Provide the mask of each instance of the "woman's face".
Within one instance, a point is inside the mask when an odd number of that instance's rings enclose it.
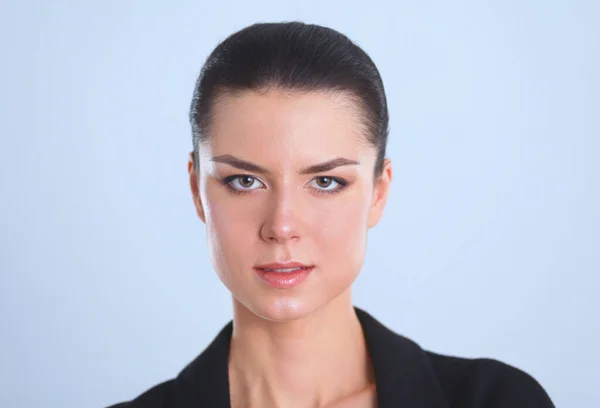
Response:
[[[316,92],[303,93],[271,90],[267,92],[250,91],[220,97],[212,110],[214,115],[207,141],[199,147],[199,173],[194,172],[191,160],[188,165],[194,199],[199,216],[206,224],[210,256],[216,272],[237,301],[258,316],[275,321],[295,320],[324,306],[342,294],[349,294],[351,285],[361,270],[364,260],[368,229],[378,222],[384,208],[391,179],[391,164],[386,160],[382,177],[374,184],[373,175],[377,151],[364,137],[356,106],[348,96]],[[313,267],[298,284],[281,287],[268,282],[263,271],[254,268],[271,263],[296,261]],[[309,168],[336,160],[328,169]]]

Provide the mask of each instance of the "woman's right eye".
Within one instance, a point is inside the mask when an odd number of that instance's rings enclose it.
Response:
[[[260,187],[263,184],[257,179],[248,175],[236,175],[228,177],[224,180],[225,184],[233,190],[237,192],[245,192],[253,190]]]

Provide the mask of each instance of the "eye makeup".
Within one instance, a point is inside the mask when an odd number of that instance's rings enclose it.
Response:
[[[241,195],[250,194],[255,190],[262,187],[252,188],[240,188],[234,186],[235,182],[244,179],[249,180],[253,184],[254,181],[259,182],[264,188],[264,184],[257,178],[248,174],[237,174],[226,177],[221,180],[222,184],[227,187],[230,192]],[[333,182],[337,183],[337,187],[329,190],[316,187],[316,188],[311,187],[318,195],[332,195],[340,193],[347,188],[349,182],[343,178],[323,175],[325,176],[318,176],[312,179],[311,182],[318,180],[330,180]]]

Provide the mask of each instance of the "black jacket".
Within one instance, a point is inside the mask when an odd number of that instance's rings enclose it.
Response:
[[[442,355],[424,350],[414,342],[390,330],[365,311],[354,308],[362,326],[374,370],[378,408],[549,408],[554,406],[547,394],[536,380],[521,370],[492,359],[468,359]],[[131,401],[118,404],[108,408],[229,408],[228,357],[232,326],[231,320],[203,352],[174,378],[155,386]]]

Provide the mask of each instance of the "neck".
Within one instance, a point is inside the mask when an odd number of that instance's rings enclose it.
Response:
[[[326,406],[372,386],[373,382],[372,370],[362,329],[351,302],[350,289],[325,306],[301,319],[289,322],[275,322],[266,320],[254,314],[234,299],[234,314],[229,363],[230,388],[233,401],[244,401],[244,406]]]

